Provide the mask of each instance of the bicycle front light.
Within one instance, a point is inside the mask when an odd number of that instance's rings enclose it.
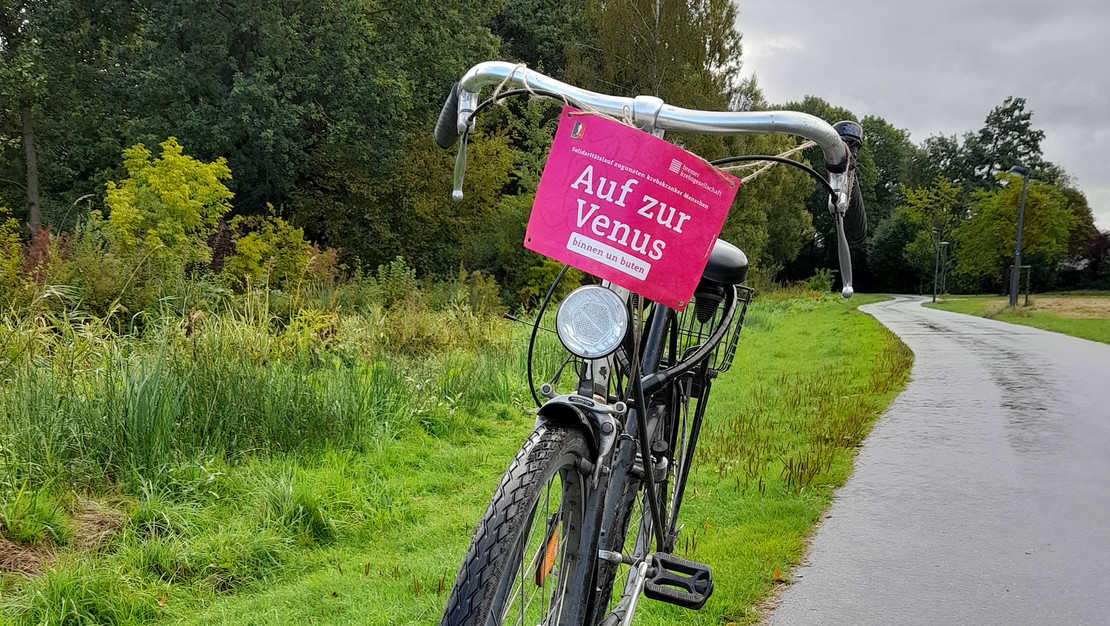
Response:
[[[592,359],[604,357],[615,351],[623,341],[629,325],[629,315],[624,302],[616,293],[602,286],[588,285],[579,288],[569,294],[559,307],[556,318],[557,335],[568,351],[581,358]]]

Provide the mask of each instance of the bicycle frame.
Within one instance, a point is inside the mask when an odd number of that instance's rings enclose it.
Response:
[[[578,625],[592,617],[607,624],[628,624],[637,605],[653,557],[651,545],[660,553],[673,553],[679,532],[678,519],[716,369],[711,368],[711,359],[733,325],[741,325],[743,315],[737,316],[739,285],[718,285],[724,289],[715,327],[687,354],[681,354],[678,311],[653,302],[648,320],[641,319],[645,303],[626,289],[604,283],[630,305],[635,315],[623,347],[608,357],[584,361],[573,393],[557,396],[551,383],[541,386],[540,393],[549,399],[538,409],[537,427],[546,423],[578,426],[593,439],[593,461],[583,462],[580,469],[591,477],[579,555],[600,555],[592,568],[578,568],[568,585],[572,597],[588,599],[588,604],[572,603],[559,618],[559,624]],[[484,86],[519,87],[534,93],[562,98],[568,104],[626,120],[642,130],[660,137],[668,130],[705,134],[753,134],[786,133],[812,140],[822,149],[832,192],[828,205],[835,218],[844,297],[852,295],[850,256],[843,226],[855,173],[850,166],[851,153],[838,131],[817,117],[797,112],[706,112],[673,107],[652,96],[625,98],[589,92],[511,63],[489,62],[471,67],[452,93],[436,127],[436,141],[444,148],[454,142],[453,132],[463,137],[456,162],[453,198],[460,199],[465,171],[466,139],[474,124],[473,115],[480,107],[479,93]],[[600,559],[628,564],[630,573],[615,613],[606,616],[608,598],[593,592]],[[621,501],[630,491],[635,499],[642,492],[646,508],[631,557],[605,548],[622,548],[626,531],[617,527],[616,515],[626,515]],[[629,382],[617,398],[610,395],[615,371],[624,371]],[[661,502],[656,486],[660,470],[662,484],[671,483],[668,503]],[[689,416],[690,402],[696,402],[693,416]]]

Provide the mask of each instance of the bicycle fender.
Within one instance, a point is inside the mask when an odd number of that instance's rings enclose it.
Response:
[[[536,425],[549,424],[570,425],[580,427],[586,436],[590,451],[596,461],[603,449],[601,427],[603,417],[571,401],[568,396],[561,396],[548,401],[539,409],[536,420]]]

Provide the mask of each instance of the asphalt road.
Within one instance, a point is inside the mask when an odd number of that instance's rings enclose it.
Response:
[[[1110,624],[1110,346],[1035,329],[921,307],[922,298],[899,297],[893,301],[860,307],[894,331],[915,353],[912,381],[883,416],[861,449],[854,470],[816,534],[807,563],[798,569],[768,623],[772,626],[823,624]]]

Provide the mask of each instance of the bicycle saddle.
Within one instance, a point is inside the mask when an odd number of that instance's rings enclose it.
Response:
[[[723,284],[739,285],[746,280],[748,269],[748,261],[746,255],[740,249],[724,240],[718,239],[715,244],[703,274],[704,279]]]

